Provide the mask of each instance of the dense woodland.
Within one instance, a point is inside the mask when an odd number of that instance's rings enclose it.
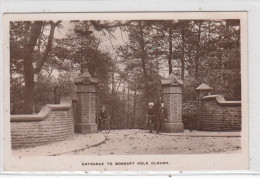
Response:
[[[65,23],[73,29],[63,37],[58,37],[57,33],[64,30],[63,21],[37,21],[33,22],[25,21],[10,22],[10,50],[11,114],[28,114],[38,112],[43,104],[54,102],[54,89],[59,86],[63,95],[70,95],[75,96],[75,87],[73,83],[73,79],[83,73],[88,72],[99,80],[97,88],[97,110],[103,105],[107,105],[112,121],[113,128],[137,128],[141,126],[144,120],[146,108],[149,101],[159,100],[161,96],[161,89],[160,80],[172,72],[184,81],[183,92],[183,101],[196,100],[196,87],[203,82],[212,87],[214,94],[222,94],[228,100],[241,100],[240,47],[240,20],[215,20],[164,20],[156,21],[152,20],[106,21],[71,21]],[[120,44],[113,42],[120,39]],[[33,78],[37,73],[37,81]]]

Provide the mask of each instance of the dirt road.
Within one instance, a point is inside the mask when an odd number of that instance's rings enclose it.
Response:
[[[154,133],[150,133],[146,130],[112,130],[109,134],[105,134],[106,138],[105,142],[97,146],[88,148],[84,150],[72,152],[65,155],[98,155],[121,154],[131,155],[133,154],[137,155],[142,154],[199,154],[212,153],[237,152],[241,151],[240,141],[241,137],[207,137],[199,136],[201,137],[182,136],[162,135]]]

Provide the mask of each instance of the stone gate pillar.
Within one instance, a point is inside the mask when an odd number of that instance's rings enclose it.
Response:
[[[168,118],[164,125],[164,132],[183,132],[184,130],[184,126],[182,120],[182,89],[183,81],[179,79],[171,73],[166,79],[161,80],[162,87],[163,89],[163,100],[167,109],[168,114]]]
[[[197,120],[197,130],[201,130],[201,120],[203,117],[203,102],[202,98],[206,96],[209,96],[210,95],[210,91],[213,89],[204,83],[201,84],[201,85],[196,88],[196,92],[198,93],[197,97],[198,103],[198,107],[199,113],[198,111],[199,118]]]
[[[87,72],[76,78],[74,79],[74,83],[76,86],[76,96],[77,100],[76,109],[75,132],[80,133],[96,133],[97,131],[97,124],[95,123],[96,117],[96,110],[95,106],[96,98],[96,85],[99,81],[97,79],[92,77],[88,72]]]
[[[200,101],[201,101],[204,96],[206,96],[210,95],[210,91],[213,89],[204,83],[201,84],[201,85],[196,88],[196,92],[198,93],[197,100]]]

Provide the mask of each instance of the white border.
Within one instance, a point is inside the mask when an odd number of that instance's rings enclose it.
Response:
[[[248,38],[249,80],[249,127],[250,161],[250,171],[247,172],[260,171],[260,155],[258,154],[260,145],[259,129],[260,121],[258,117],[260,115],[259,108],[259,94],[258,89],[260,86],[258,69],[260,66],[260,59],[259,46],[260,37],[259,33],[260,29],[259,23],[260,11],[259,2],[251,0],[233,0],[225,1],[221,0],[201,1],[196,0],[190,1],[175,1],[165,0],[161,1],[133,0],[131,2],[123,1],[50,1],[12,1],[3,1],[2,13],[25,12],[84,12],[111,11],[109,12],[118,11],[248,11]],[[1,167],[3,171],[3,154],[1,151]],[[1,96],[1,117],[3,112],[3,101]],[[1,122],[1,135],[3,135],[2,131],[3,126]],[[4,69],[3,68],[1,63],[0,70]],[[2,95],[3,91],[1,87],[0,91]],[[1,72],[1,82],[3,81]],[[1,138],[1,146],[3,145]],[[226,172],[222,171],[220,172],[224,173]]]
[[[96,170],[117,171],[132,171],[159,170],[161,171],[172,170],[239,170],[248,169],[248,133],[247,94],[247,12],[182,12],[168,13],[170,12],[160,13],[153,12],[151,13],[71,13],[39,14],[35,15],[31,14],[5,14],[3,26],[6,27],[3,29],[4,39],[4,78],[5,82],[4,89],[4,111],[5,117],[4,128],[5,168],[6,170],[13,171],[63,171],[65,170],[70,171],[83,170],[92,171]],[[18,157],[12,156],[10,148],[10,122],[8,121],[10,105],[9,67],[10,65],[8,60],[10,56],[9,51],[9,21],[26,20],[30,21],[35,20],[64,20],[125,20],[129,19],[134,20],[152,20],[189,19],[240,19],[241,33],[241,57],[242,97],[242,123],[241,140],[242,152],[234,154],[221,153],[217,154],[210,154],[182,155],[128,155],[104,155],[100,156],[94,155],[75,156],[44,157],[37,156],[29,157]],[[140,161],[145,162],[168,161],[169,165],[154,166],[150,165],[134,166],[94,166],[82,167],[81,163],[90,159],[97,162],[101,161],[106,162],[110,161],[114,162],[119,161],[126,162]]]

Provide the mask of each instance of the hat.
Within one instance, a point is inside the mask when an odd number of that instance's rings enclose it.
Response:
[[[153,106],[154,104],[154,102],[150,102],[147,104]]]

